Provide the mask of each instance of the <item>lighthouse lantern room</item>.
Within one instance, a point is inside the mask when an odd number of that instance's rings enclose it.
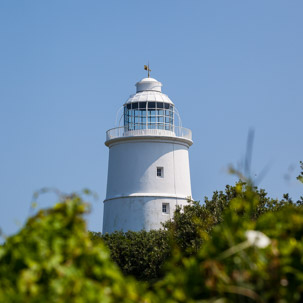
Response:
[[[181,119],[172,101],[161,90],[162,84],[155,79],[147,77],[136,84],[136,94],[130,96],[123,106],[119,121],[119,126],[107,131],[105,145],[109,147],[109,154],[107,188],[106,198],[104,202],[103,233],[111,233],[119,230],[126,231],[130,230],[135,231],[143,229],[147,230],[158,229],[162,227],[161,223],[171,219],[177,206],[181,207],[187,204],[191,196],[190,172],[188,150],[192,143],[192,135],[190,130],[182,127]]]

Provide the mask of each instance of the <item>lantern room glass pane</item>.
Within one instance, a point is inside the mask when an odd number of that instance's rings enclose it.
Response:
[[[148,109],[155,109],[155,102],[148,102]]]
[[[142,109],[146,109],[146,102],[139,102],[139,108]]]
[[[174,127],[174,106],[170,104],[162,102],[135,102],[124,105],[124,125],[127,130],[146,129],[163,129],[173,131]]]
[[[149,123],[148,125],[148,129],[156,129],[156,123]]]

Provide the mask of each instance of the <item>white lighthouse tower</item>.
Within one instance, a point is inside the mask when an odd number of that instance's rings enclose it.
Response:
[[[188,149],[193,144],[191,130],[182,127],[180,117],[172,101],[161,90],[162,84],[156,80],[148,77],[143,79],[136,84],[136,94],[130,96],[124,105],[119,124],[123,125],[107,131],[105,145],[109,147],[109,156],[107,189],[106,198],[104,204],[103,233],[110,233],[119,230],[126,231],[130,230],[135,231],[142,230],[161,229],[161,223],[173,217],[176,206],[186,205],[191,197],[191,187]]]

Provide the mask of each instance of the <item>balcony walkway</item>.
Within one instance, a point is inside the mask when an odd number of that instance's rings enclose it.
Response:
[[[151,136],[168,137],[172,137],[181,138],[192,141],[192,133],[190,129],[185,128],[177,126],[172,127],[171,126],[172,130],[158,129],[144,129],[130,130],[129,131],[127,127],[122,126],[122,127],[113,128],[107,131],[106,134],[106,141],[112,140],[115,139],[128,137],[143,136]]]

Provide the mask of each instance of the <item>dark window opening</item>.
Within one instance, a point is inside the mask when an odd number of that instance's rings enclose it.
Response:
[[[139,102],[139,105],[140,109],[145,109],[146,107],[146,102]]]
[[[163,167],[157,167],[157,177],[163,177]]]
[[[162,203],[162,213],[167,214],[169,214],[169,203]]]

